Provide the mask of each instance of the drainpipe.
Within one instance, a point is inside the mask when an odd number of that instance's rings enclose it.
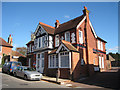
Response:
[[[88,35],[86,34],[88,34],[87,30],[89,30],[87,28],[89,20],[89,10],[88,12],[87,7],[84,6],[84,10],[83,11],[84,15],[86,15],[85,26],[85,34],[86,40],[85,38],[86,42],[86,57],[87,63],[87,67],[88,77],[89,75],[89,53],[88,49],[89,51],[88,42]]]

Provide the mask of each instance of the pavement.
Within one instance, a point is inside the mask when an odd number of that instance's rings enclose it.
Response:
[[[119,87],[119,83],[120,77],[119,79],[120,73],[120,67],[112,67],[112,69],[110,70],[105,71],[100,73],[98,73],[92,76],[82,80],[78,82],[74,82],[67,79],[59,79],[57,83],[56,80],[56,78],[44,76],[42,77],[42,81],[50,82],[53,83],[66,86],[72,88],[96,88],[100,89],[98,88],[103,88],[107,90],[108,88],[108,90],[111,89],[120,89]]]

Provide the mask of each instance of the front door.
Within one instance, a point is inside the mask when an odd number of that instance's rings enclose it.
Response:
[[[44,67],[44,53],[38,53],[36,59],[36,70],[40,72],[41,73],[43,73]]]

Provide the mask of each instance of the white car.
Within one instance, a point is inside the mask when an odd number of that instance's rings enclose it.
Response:
[[[42,74],[34,70],[36,69],[24,66],[18,66],[17,69],[14,70],[13,73],[14,76],[18,76],[24,78],[26,80],[41,80],[42,76]]]

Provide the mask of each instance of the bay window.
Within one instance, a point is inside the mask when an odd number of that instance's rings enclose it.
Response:
[[[56,54],[54,55],[50,55],[49,58],[49,68],[57,68],[58,66],[58,55]]]
[[[60,54],[61,59],[60,62],[60,67],[64,68],[68,68],[69,66],[69,52],[63,52],[61,53]]]

